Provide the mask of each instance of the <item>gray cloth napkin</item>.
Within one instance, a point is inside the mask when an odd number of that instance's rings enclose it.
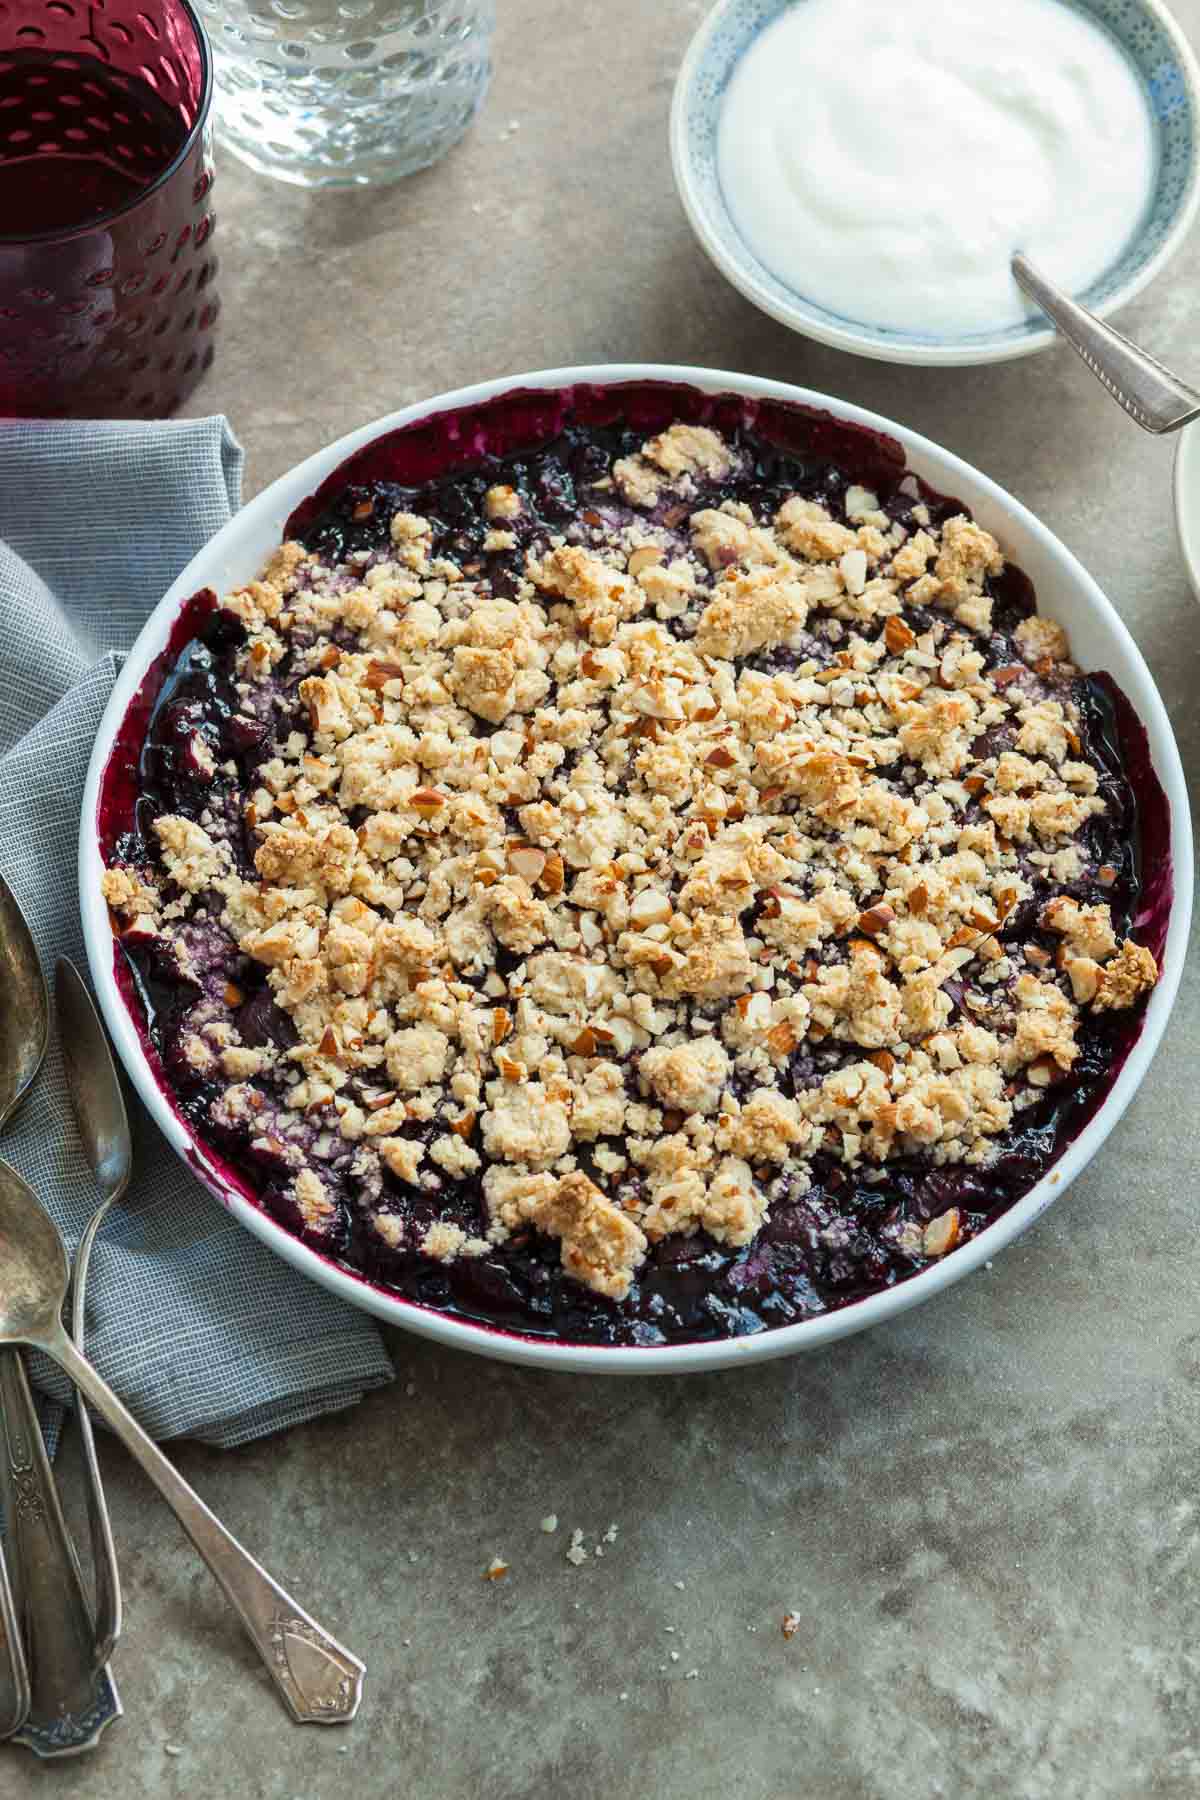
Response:
[[[242,452],[223,418],[171,423],[0,423],[0,866],[28,917],[49,979],[57,955],[67,953],[86,971],[78,909],[76,852],[81,790],[97,726],[122,658],[152,607],[184,565],[239,505]],[[128,1200],[105,1226],[93,1257],[87,1321],[87,1352],[145,1427],[159,1439],[188,1434],[226,1448],[349,1404],[393,1376],[375,1325],[294,1271],[235,1222],[191,1177],[135,1102],[136,1173]],[[0,1151],[31,1183],[74,1249],[97,1201],[93,1179],[75,1132],[55,1039],[42,1075],[0,1142]],[[34,1382],[57,1401],[68,1399],[68,1386],[44,1359],[34,1358]],[[52,1407],[46,1424],[52,1442],[59,1422]]]

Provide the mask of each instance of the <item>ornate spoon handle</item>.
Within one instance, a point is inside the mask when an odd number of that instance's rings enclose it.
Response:
[[[1152,435],[1174,432],[1200,415],[1200,393],[1165,369],[1158,361],[1046,280],[1021,252],[1012,261],[1013,274],[1021,288],[1040,305],[1093,374],[1136,423]]]
[[[323,1630],[240,1545],[194,1492],[81,1354],[60,1326],[55,1336],[37,1340],[113,1428],[159,1490],[239,1614],[288,1708],[298,1723],[345,1724],[355,1716],[360,1702],[364,1665]]]
[[[93,1624],[73,1544],[62,1511],[57,1487],[45,1450],[21,1354],[16,1349],[0,1351],[0,1452],[6,1457],[11,1508],[9,1540],[17,1610],[25,1644],[31,1692],[29,1712],[17,1736],[40,1756],[73,1755],[94,1745],[105,1726],[121,1714],[120,1704],[106,1671],[97,1668]]]

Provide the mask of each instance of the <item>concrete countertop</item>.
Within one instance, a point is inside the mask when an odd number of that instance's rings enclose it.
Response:
[[[1200,1189],[1195,1099],[1200,1005],[1194,958],[1167,1039],[1139,1098],[1087,1176],[996,1265],[900,1321],[817,1354],[740,1373],[624,1384],[521,1372],[394,1336],[398,1383],[352,1412],[230,1455],[179,1445],[178,1462],[218,1512],[370,1667],[361,1720],[348,1732],[303,1731],[289,1724],[212,1583],[126,1456],[102,1446],[128,1587],[126,1634],[115,1663],[128,1714],[87,1762],[44,1770],[18,1751],[0,1751],[0,1794],[106,1800],[342,1800],[717,1799],[903,1800],[926,1795],[1062,1800],[1181,1800],[1200,1791]],[[574,7],[563,0],[502,0],[495,87],[472,136],[438,168],[391,189],[314,196],[256,178],[224,157],[217,187],[223,318],[217,363],[190,410],[227,412],[248,451],[248,494],[319,445],[386,410],[477,378],[562,363],[634,359],[691,362],[789,379],[877,409],[941,441],[1013,490],[1077,551],[1128,620],[1163,690],[1190,775],[1200,769],[1200,621],[1172,536],[1170,448],[1125,422],[1066,349],[996,369],[924,372],[853,360],[810,344],[757,314],[710,268],[688,231],[668,172],[666,121],[673,75],[702,7],[684,0]],[[1195,312],[1200,241],[1121,320],[1181,372],[1200,378]],[[592,1542],[613,1522],[617,1538],[576,1569],[563,1556],[575,1526]],[[1177,0],[1182,24],[1200,41],[1200,0]],[[480,1580],[494,1553],[513,1565],[505,1582]]]

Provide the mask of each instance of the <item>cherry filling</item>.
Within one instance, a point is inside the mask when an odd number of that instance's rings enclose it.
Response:
[[[353,1146],[315,1120],[300,1145],[337,1207],[333,1224],[314,1237],[289,1195],[296,1170],[268,1127],[214,1123],[210,1110],[227,1084],[189,1063],[186,1045],[196,1003],[234,1023],[245,1045],[291,1048],[297,1032],[266,986],[266,970],[236,949],[215,898],[182,928],[183,954],[159,937],[128,928],[117,951],[163,1084],[200,1139],[214,1146],[276,1219],[345,1267],[422,1305],[529,1335],[582,1343],[648,1345],[752,1334],[837,1308],[897,1283],[927,1265],[911,1231],[957,1208],[959,1242],[974,1236],[1033,1187],[1098,1106],[1140,1029],[1141,1012],[1085,1014],[1072,1076],[1021,1113],[986,1168],[936,1164],[926,1152],[858,1169],[823,1149],[811,1159],[811,1176],[782,1173],[771,1181],[769,1218],[751,1245],[734,1251],[701,1234],[668,1236],[652,1246],[626,1300],[617,1303],[584,1289],[562,1271],[556,1243],[528,1229],[483,1256],[439,1264],[410,1246],[438,1219],[479,1235],[487,1228],[478,1175],[424,1191],[384,1175],[386,1205],[410,1225],[405,1246],[390,1249],[368,1222],[381,1197],[358,1192]],[[651,517],[685,541],[689,512],[737,499],[764,519],[793,494],[819,500],[839,519],[850,483],[870,482],[890,518],[915,530],[913,506],[926,506],[935,526],[963,509],[905,474],[897,445],[796,409],[766,408],[650,385],[634,390],[575,390],[566,396],[522,395],[381,440],[353,458],[289,521],[289,531],[328,565],[388,555],[390,517],[402,509],[433,521],[433,555],[448,557],[500,596],[514,596],[529,548],[612,521],[614,497],[606,479],[615,458],[635,453],[649,431],[676,417],[704,418],[745,454],[737,474],[700,483],[701,495],[683,508],[669,496]],[[248,698],[235,687],[235,660],[245,629],[208,594],[198,597],[130,713],[106,775],[100,831],[109,860],[140,866],[156,860],[150,821],[165,813],[214,817],[244,876],[254,877],[254,843],[244,821],[244,805],[277,741],[310,727],[289,654]],[[1168,813],[1137,718],[1104,675],[1073,680],[1082,758],[1096,767],[1105,808],[1081,833],[1078,879],[1048,886],[1044,870],[1023,867],[1035,894],[1009,914],[998,934],[1003,944],[1039,946],[1051,963],[1061,942],[1038,924],[1051,893],[1109,907],[1118,939],[1133,930],[1160,955],[1170,900]],[[1012,633],[1035,605],[1028,580],[1011,565],[988,585],[994,601],[992,636],[978,642],[991,669],[1020,661]],[[796,1095],[863,1054],[855,1044],[803,1041],[790,1059],[783,1089]],[[503,549],[486,549],[485,491],[497,483],[515,488],[525,501]],[[800,648],[760,654],[749,666],[775,672],[832,652],[816,638]],[[256,1078],[266,1119],[286,1106],[285,1058]],[[449,1097],[434,1118],[406,1128],[428,1144],[446,1131],[460,1109]],[[597,1145],[574,1144],[580,1167],[602,1187],[612,1187],[591,1159]],[[693,1020],[718,1017],[724,1003],[691,1002]],[[1007,749],[1012,733],[1000,727],[979,755]],[[952,978],[946,988],[959,1018],[964,993]],[[917,633],[926,622],[910,607],[904,617]],[[631,1058],[625,1073],[630,1097],[638,1093]]]

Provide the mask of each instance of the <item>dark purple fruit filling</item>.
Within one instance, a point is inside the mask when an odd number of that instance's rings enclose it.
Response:
[[[929,1265],[908,1232],[958,1208],[960,1242],[974,1237],[1031,1189],[1096,1110],[1141,1027],[1141,1011],[1085,1014],[1073,1073],[1023,1112],[987,1167],[940,1166],[925,1152],[858,1169],[823,1149],[810,1159],[811,1179],[781,1172],[772,1179],[768,1220],[752,1243],[734,1251],[704,1234],[667,1236],[651,1247],[626,1299],[617,1303],[585,1289],[562,1271],[557,1243],[528,1228],[483,1256],[439,1264],[410,1246],[424,1224],[451,1220],[473,1235],[487,1230],[479,1174],[423,1192],[389,1173],[365,1195],[352,1169],[355,1146],[313,1123],[303,1148],[337,1207],[334,1219],[314,1235],[289,1196],[294,1167],[261,1124],[216,1126],[210,1113],[225,1084],[189,1062],[185,1044],[198,1016],[232,1021],[245,1045],[291,1048],[297,1030],[266,984],[267,970],[241,953],[222,925],[216,895],[185,927],[185,959],[158,938],[128,928],[119,947],[153,1053],[178,1110],[282,1224],[346,1268],[423,1306],[518,1333],[578,1343],[651,1345],[748,1335],[811,1317],[884,1290]],[[935,525],[963,510],[908,476],[891,442],[805,413],[651,387],[631,391],[577,390],[573,396],[525,396],[380,440],[353,459],[290,521],[293,534],[331,566],[358,552],[386,555],[390,518],[401,509],[433,521],[433,555],[449,557],[501,596],[514,595],[530,549],[615,515],[607,476],[615,458],[635,454],[649,431],[679,416],[707,419],[748,458],[726,481],[705,481],[685,509],[668,498],[651,522],[686,530],[685,513],[735,499],[766,519],[792,494],[819,500],[840,520],[849,484],[869,481],[890,519],[917,530],[912,508],[923,503]],[[255,878],[254,843],[243,819],[246,799],[279,740],[310,727],[289,652],[249,700],[235,685],[234,665],[245,627],[201,595],[134,708],[107,773],[101,829],[110,861],[144,867],[156,860],[150,821],[166,813],[215,818],[243,876]],[[1081,758],[1096,767],[1105,808],[1079,835],[1080,876],[1048,888],[1043,870],[1024,867],[1036,893],[1007,916],[998,934],[1004,946],[1040,946],[1051,963],[1061,944],[1038,920],[1050,892],[1109,907],[1118,940],[1134,929],[1160,955],[1170,897],[1168,812],[1136,717],[1104,675],[1075,679]],[[1034,611],[1030,583],[1011,565],[987,586],[995,602],[991,638],[977,641],[991,669],[1019,661],[1012,633]],[[797,1095],[863,1054],[857,1045],[829,1039],[798,1046],[783,1087]],[[515,488],[524,500],[511,547],[488,551],[484,493],[498,483]],[[286,1106],[285,1059],[258,1077],[265,1118]],[[368,1222],[382,1203],[410,1226],[407,1245],[390,1249]],[[812,647],[764,654],[749,664],[771,672],[831,650],[814,638]],[[405,1128],[427,1144],[445,1132],[459,1109],[449,1098],[434,1117]],[[593,1162],[604,1141],[574,1145],[580,1168],[603,1188],[614,1185]],[[1009,748],[1014,732],[1004,725],[977,755]],[[953,1024],[963,1013],[962,983],[949,982]],[[722,1005],[692,1001],[693,1019],[717,1016]],[[913,609],[904,614],[914,632],[924,623]]]

